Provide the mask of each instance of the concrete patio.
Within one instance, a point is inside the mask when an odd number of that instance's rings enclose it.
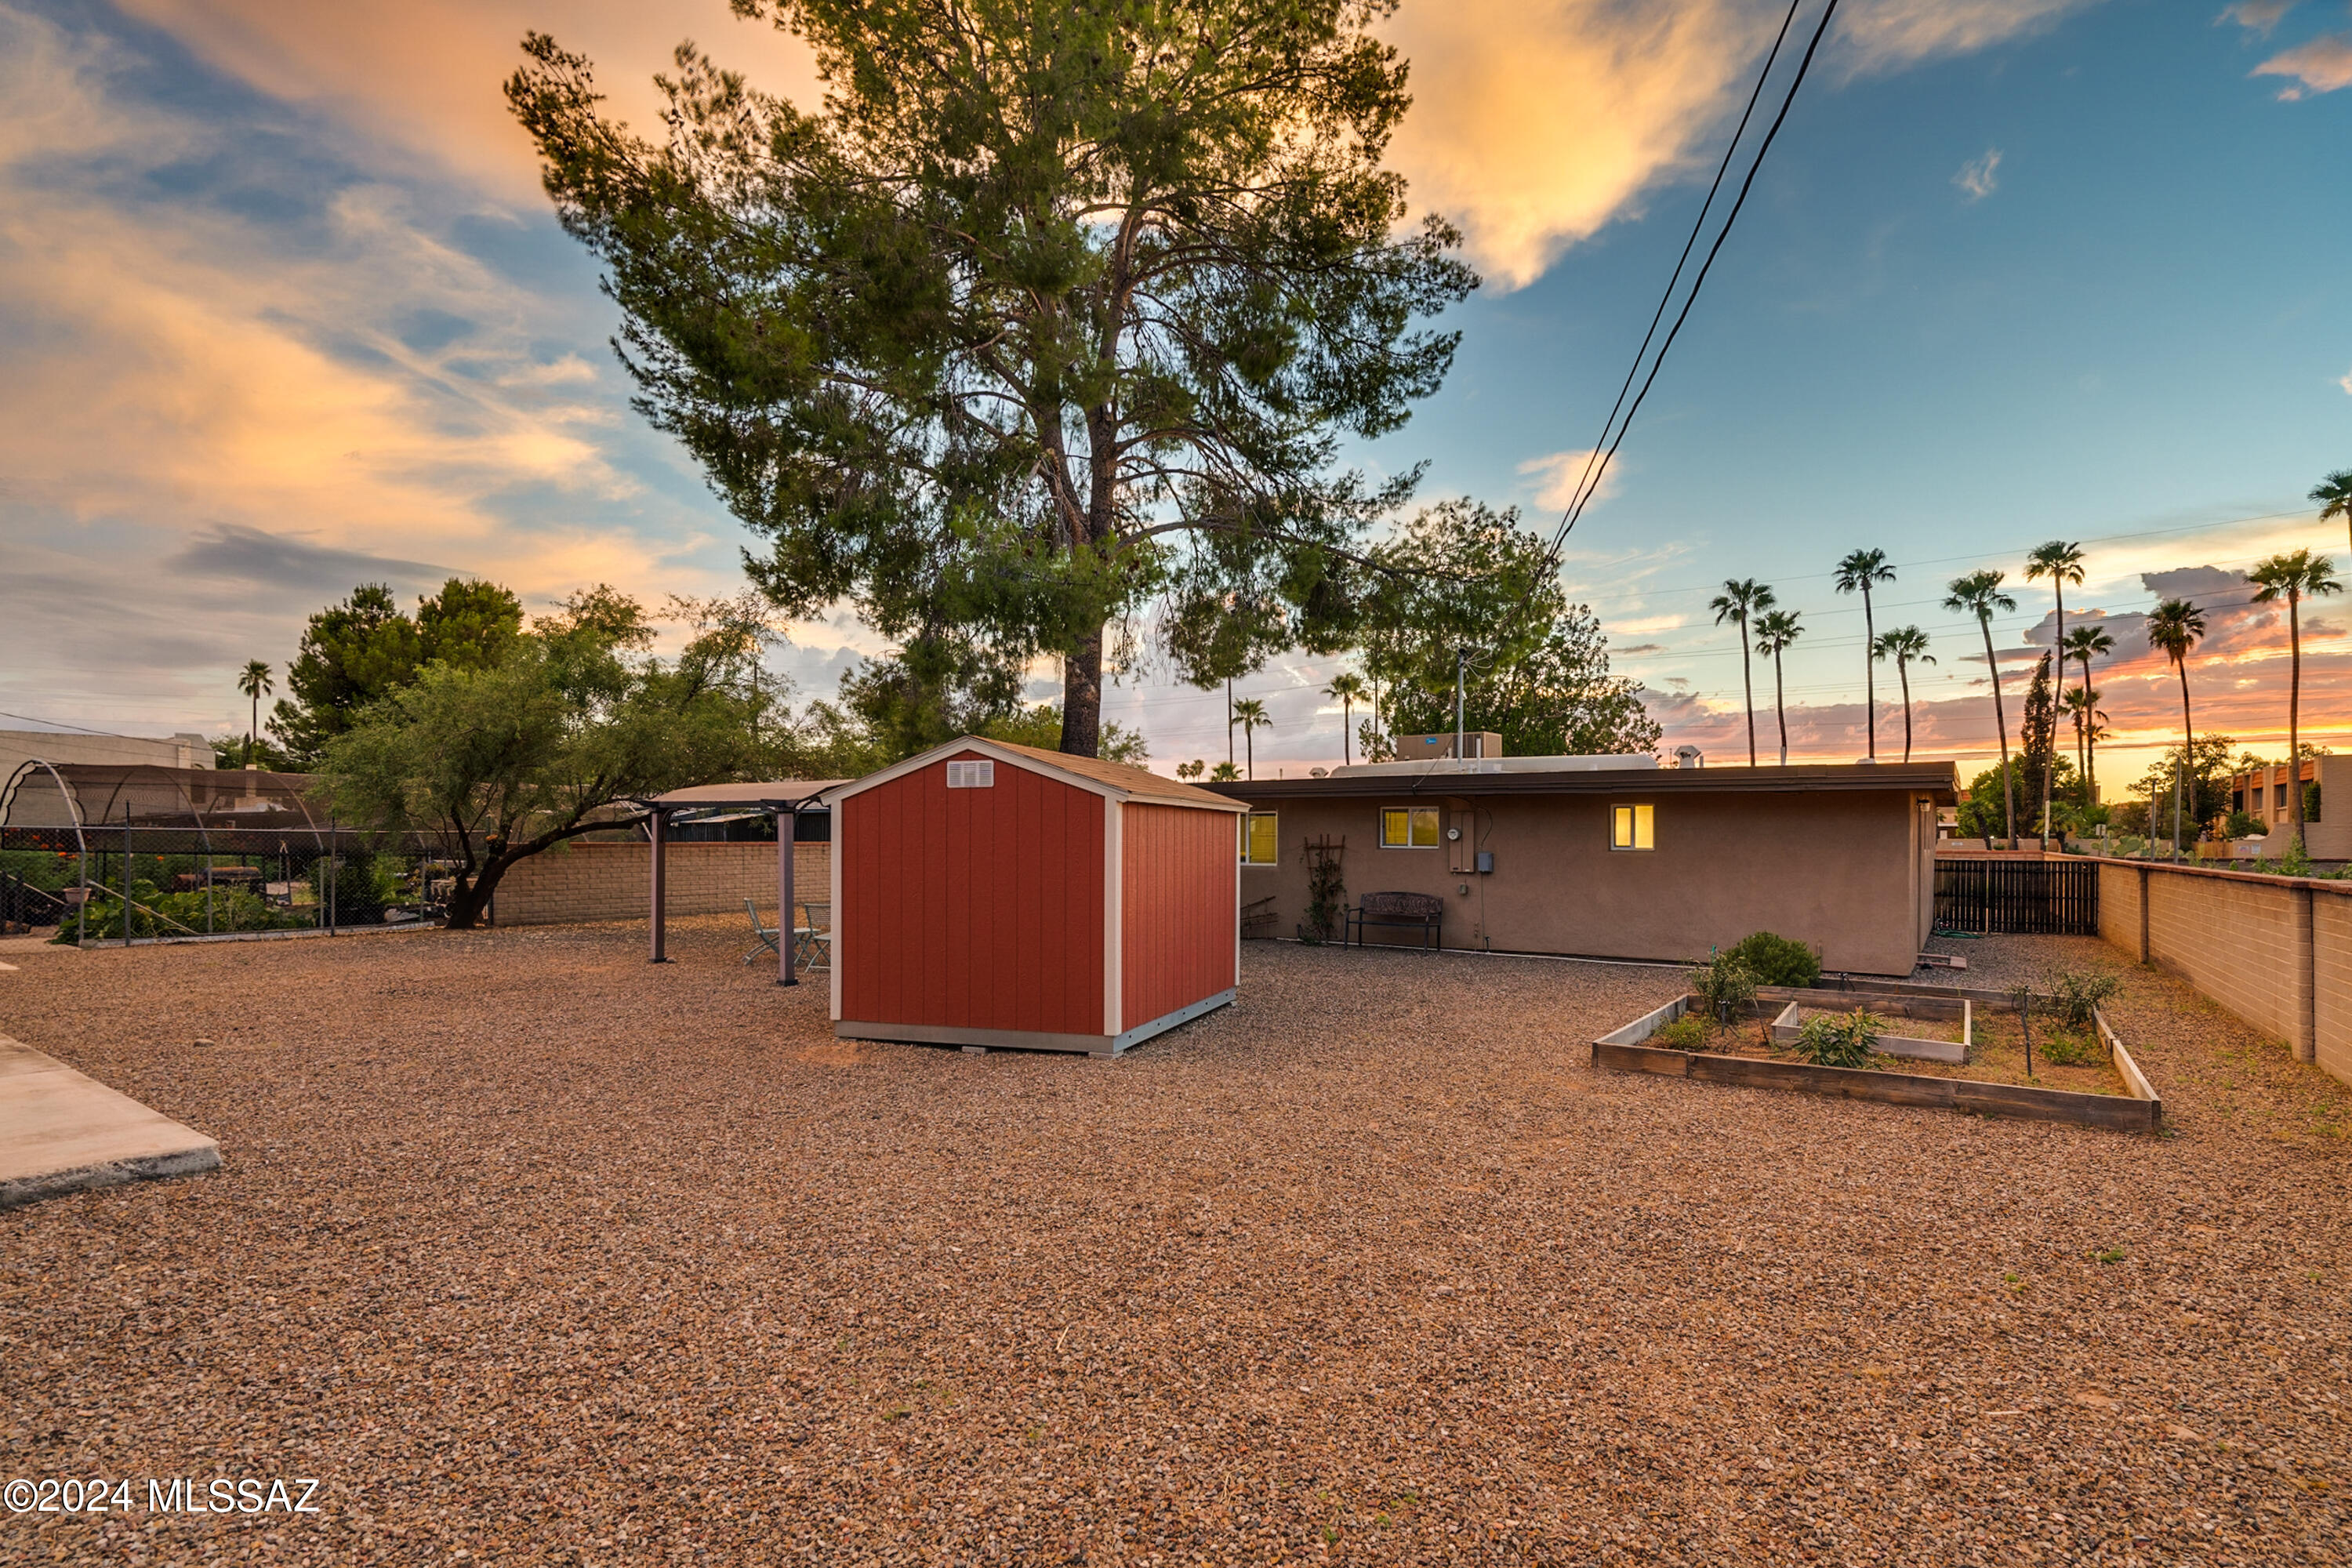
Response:
[[[0,1036],[0,1210],[76,1191],[143,1179],[187,1174],[216,1168],[220,1163],[218,1143],[46,1055],[5,1036]]]

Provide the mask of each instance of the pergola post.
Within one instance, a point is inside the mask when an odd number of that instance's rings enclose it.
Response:
[[[651,808],[648,821],[650,840],[650,962],[656,964],[670,962],[666,953],[666,831],[667,813],[657,805]]]
[[[778,984],[790,987],[798,984],[794,957],[795,839],[799,801],[779,804],[774,811],[779,855],[778,882],[780,898],[778,942],[779,963]]]

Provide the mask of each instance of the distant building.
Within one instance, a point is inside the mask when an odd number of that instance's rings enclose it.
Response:
[[[2352,756],[2328,756],[2305,760],[2297,771],[2303,786],[2317,785],[2316,799],[2306,813],[2305,848],[2312,859],[2352,860]],[[2232,773],[2230,783],[2230,808],[2263,823],[2278,844],[2284,845],[2283,830],[2292,820],[2292,784],[2287,765],[2281,764]],[[2332,821],[2324,815],[2331,798],[2336,804]]]
[[[78,731],[0,730],[0,788],[26,761],[37,759],[56,764],[72,763],[156,766],[189,769],[213,769],[215,758],[209,741],[200,734],[183,732],[163,739]]]

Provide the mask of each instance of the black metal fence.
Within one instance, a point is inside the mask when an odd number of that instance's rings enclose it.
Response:
[[[115,825],[99,828],[0,826],[0,925],[58,930],[68,940],[145,942],[278,931],[361,929],[436,921],[445,915],[453,869],[418,842],[328,827],[277,832],[235,828]]]
[[[2004,860],[1990,858],[1940,858],[1937,860],[1935,924],[1938,930],[1982,933],[2098,935],[2098,863],[2095,860]]]

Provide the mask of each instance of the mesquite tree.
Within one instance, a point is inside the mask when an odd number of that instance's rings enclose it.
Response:
[[[1408,495],[1417,473],[1379,485],[1335,464],[1339,437],[1391,432],[1449,368],[1458,335],[1416,326],[1475,287],[1453,228],[1431,216],[1408,227],[1403,181],[1381,159],[1408,100],[1405,62],[1366,31],[1394,0],[1177,0],[1153,5],[999,0],[734,0],[739,14],[772,19],[811,46],[828,94],[814,112],[764,95],[682,45],[660,146],[636,137],[601,112],[586,60],[534,34],[507,94],[540,149],[562,221],[604,261],[641,409],[699,458],[719,495],[768,546],[746,565],[782,610],[803,616],[846,599],[874,628],[903,643],[955,640],[1012,664],[1045,653],[1064,661],[1064,751],[1096,752],[1107,630],[1157,601],[1164,644],[1183,674],[1206,685],[1292,646],[1332,652],[1352,640],[1366,568],[1356,538]]]

